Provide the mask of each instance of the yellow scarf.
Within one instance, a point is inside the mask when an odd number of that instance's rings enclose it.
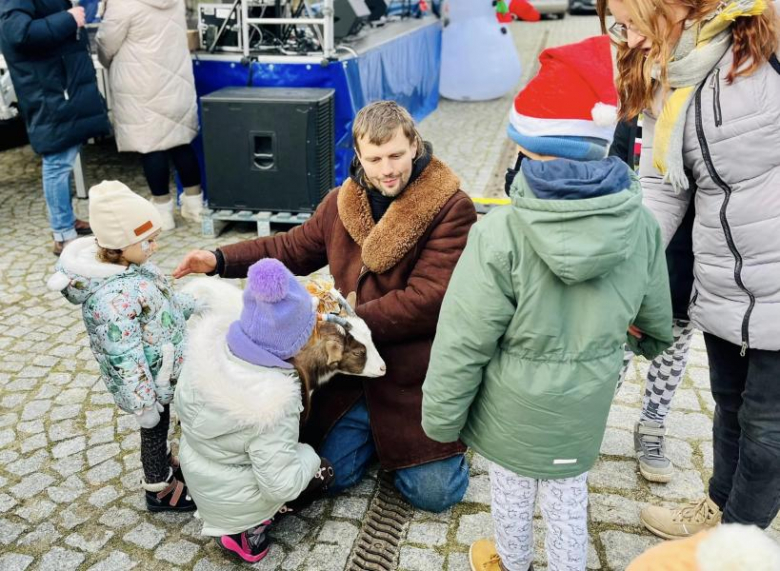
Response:
[[[682,138],[686,113],[691,100],[699,84],[704,80],[713,67],[708,66],[700,77],[692,78],[690,72],[685,82],[691,85],[676,84],[669,68],[669,80],[671,88],[676,88],[665,102],[655,127],[654,137],[653,164],[660,173],[675,186],[675,190],[687,187],[687,180],[684,174],[682,163]],[[692,29],[689,33],[696,33],[695,46],[691,52],[673,63],[685,65],[689,69],[702,59],[698,57],[714,40],[728,40],[726,45],[730,45],[730,38],[719,36],[728,29],[736,18],[760,15],[766,8],[765,0],[736,0],[726,5],[711,18],[698,26],[698,30]],[[678,172],[670,172],[670,163]]]

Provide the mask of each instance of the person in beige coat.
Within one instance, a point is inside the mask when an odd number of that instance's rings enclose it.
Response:
[[[153,202],[162,216],[164,230],[172,229],[175,225],[173,217],[174,203],[169,190],[170,174],[169,163],[173,162],[184,189],[181,206],[181,216],[198,222],[202,208],[200,167],[191,143],[198,131],[197,104],[192,65],[187,43],[184,0],[106,0],[104,12],[97,36],[98,55],[101,64],[109,70],[109,82],[113,100],[112,113],[117,145],[120,152],[137,152],[141,154],[144,173],[153,196]]]

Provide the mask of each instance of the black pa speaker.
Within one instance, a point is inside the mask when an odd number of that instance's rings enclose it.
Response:
[[[202,129],[209,208],[216,209],[285,212],[313,212],[322,199],[335,185],[334,89],[313,88],[276,88],[230,87],[219,90],[201,98],[202,110]]]
[[[338,39],[346,37],[357,32],[364,21],[370,17],[371,13],[364,0],[334,0],[334,37]]]

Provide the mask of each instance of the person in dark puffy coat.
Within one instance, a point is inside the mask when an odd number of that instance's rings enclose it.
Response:
[[[76,220],[71,203],[69,179],[81,144],[91,138],[107,135],[110,131],[105,103],[97,87],[95,71],[89,52],[87,34],[79,32],[85,25],[84,7],[72,7],[70,0],[4,0],[0,5],[0,47],[7,63],[33,150],[43,157],[43,185],[49,220],[54,236],[54,254],[59,255],[66,243],[75,239],[78,234],[90,234],[89,224]]]

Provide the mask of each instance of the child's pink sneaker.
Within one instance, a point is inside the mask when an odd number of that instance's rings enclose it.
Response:
[[[221,536],[217,541],[223,549],[236,555],[246,562],[251,563],[256,563],[263,559],[268,553],[270,546],[270,541],[266,532],[267,529],[270,524],[270,519],[255,528],[250,529],[241,533]]]

